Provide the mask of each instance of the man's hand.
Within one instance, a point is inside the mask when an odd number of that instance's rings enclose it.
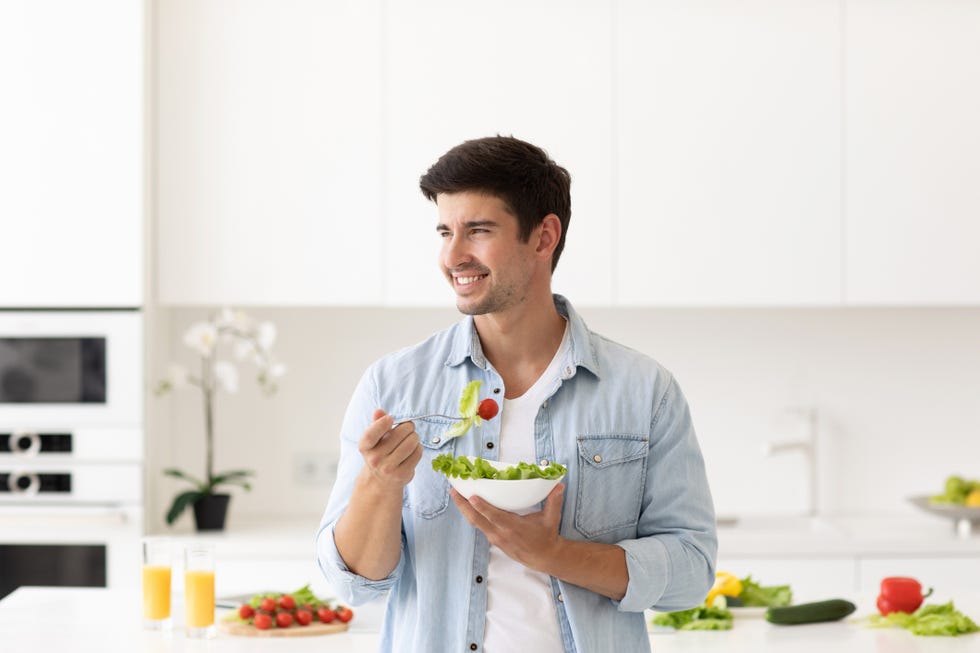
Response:
[[[365,469],[371,482],[385,490],[395,490],[399,491],[413,479],[416,467],[422,456],[423,451],[412,422],[405,422],[395,426],[393,418],[381,409],[376,409],[373,414],[373,421],[364,432],[358,443],[358,449],[365,462]]]
[[[453,488],[451,494],[453,501],[470,524],[484,533],[491,544],[497,547],[509,557],[529,568],[539,572],[549,573],[549,563],[555,561],[557,551],[561,544],[559,529],[563,501],[564,485],[559,482],[549,494],[541,511],[520,515],[496,508],[479,497],[473,495],[468,501]]]

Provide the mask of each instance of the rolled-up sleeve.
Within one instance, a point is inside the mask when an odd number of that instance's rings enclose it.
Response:
[[[358,450],[358,440],[370,422],[374,408],[377,407],[373,367],[367,370],[361,379],[348,406],[341,429],[341,449],[336,480],[315,538],[316,564],[331,588],[341,601],[356,606],[375,599],[385,594],[398,581],[404,565],[405,555],[405,542],[403,533],[401,555],[395,568],[388,577],[378,580],[372,580],[350,571],[337,548],[334,534],[337,523],[349,504],[355,481],[363,465],[363,460]]]
[[[717,550],[717,539],[714,510],[702,454],[696,438],[688,405],[672,376],[653,416],[646,482],[637,538],[616,543],[625,550],[629,579],[626,595],[617,603],[619,611],[641,611],[650,607],[664,612],[687,609],[702,603],[714,580]]]

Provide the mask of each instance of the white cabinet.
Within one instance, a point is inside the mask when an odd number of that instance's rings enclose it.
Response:
[[[157,147],[158,151],[158,300],[166,304],[376,304],[381,301],[384,260],[382,229],[381,62],[381,0],[336,2],[252,0],[225,2],[171,1],[158,3]]]
[[[857,560],[852,557],[818,558],[774,557],[754,558],[731,557],[718,559],[717,570],[730,572],[740,578],[751,575],[753,580],[764,586],[789,585],[793,592],[793,603],[799,603],[834,598],[845,598],[854,591],[857,583]]]
[[[841,300],[840,224],[840,4],[807,0],[755,0],[737,3],[716,0],[704,2],[624,0],[618,3],[615,50],[615,126],[616,232],[615,247],[617,303],[628,305],[837,305]]]
[[[980,120],[980,4],[974,2],[891,0],[848,0],[846,23],[845,113],[846,301],[853,304],[980,304]]]
[[[611,10],[607,3],[584,0],[543,0],[530,3],[514,0],[490,3],[467,0],[430,0],[412,3],[387,3],[385,14],[385,151],[385,204],[386,261],[385,304],[450,306],[454,295],[438,268],[437,208],[423,198],[418,187],[419,177],[449,148],[465,140],[499,134],[515,136],[541,146],[572,174],[572,215],[567,244],[556,271],[553,287],[579,305],[608,303],[612,296],[612,255],[611,54]]]
[[[130,0],[39,0],[0,3],[0,75],[3,91],[0,113],[0,237],[3,248],[0,265],[0,307],[139,307],[143,302],[144,144],[144,3]]]
[[[860,559],[859,572],[859,588],[862,593],[874,594],[879,590],[881,579],[892,576],[907,576],[915,578],[926,588],[933,587],[938,597],[955,596],[957,592],[972,591],[980,584],[980,553],[974,556],[950,555],[942,558],[928,557],[868,557]]]

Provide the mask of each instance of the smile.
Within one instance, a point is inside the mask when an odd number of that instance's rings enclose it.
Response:
[[[469,276],[461,276],[455,277],[455,282],[459,285],[468,285],[484,278],[489,275],[483,274],[485,275]]]

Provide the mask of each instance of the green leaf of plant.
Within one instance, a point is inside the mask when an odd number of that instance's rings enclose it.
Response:
[[[184,510],[188,506],[200,499],[204,495],[199,491],[186,491],[176,496],[166,516],[167,525],[172,525]]]
[[[475,416],[478,410],[479,398],[479,390],[483,381],[476,380],[468,383],[463,392],[460,399],[459,406],[460,413],[463,418],[471,418]]]
[[[224,472],[214,477],[211,482],[212,487],[222,483],[226,483],[238,480],[238,481],[254,474],[255,472],[251,470],[238,470],[234,471]]]
[[[164,475],[188,481],[197,487],[200,492],[204,492],[207,487],[207,484],[200,480],[176,468],[169,468],[164,470],[163,471]]]

